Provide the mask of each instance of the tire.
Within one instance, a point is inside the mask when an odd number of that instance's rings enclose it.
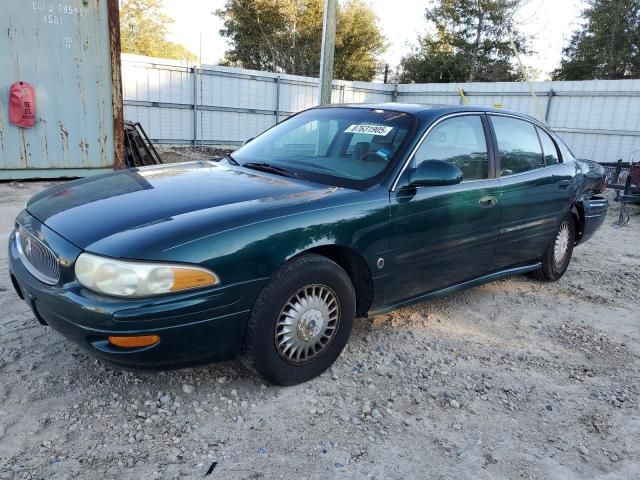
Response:
[[[300,384],[319,375],[332,365],[342,351],[349,338],[355,316],[356,304],[354,287],[347,273],[337,264],[328,258],[314,254],[306,254],[295,258],[284,265],[273,275],[259,295],[251,311],[241,355],[241,359],[244,365],[270,383],[284,386]]]
[[[574,216],[570,212],[562,221],[558,227],[551,243],[542,258],[542,265],[540,269],[531,272],[531,276],[537,280],[548,282],[555,282],[563,276],[569,265],[572,255],[575,242],[576,229]]]

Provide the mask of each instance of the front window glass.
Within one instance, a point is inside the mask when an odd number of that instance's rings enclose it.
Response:
[[[542,150],[534,125],[528,122],[508,117],[496,116],[492,116],[491,119],[494,126],[500,157],[500,176],[506,176],[545,167]]]
[[[365,187],[380,179],[389,169],[415,127],[415,118],[408,113],[366,108],[340,108],[313,109],[303,112],[277,125],[235,152],[232,157],[240,164],[251,168],[258,164],[279,168],[294,176],[332,185],[360,187]]]
[[[434,127],[417,151],[414,158],[414,168],[424,161],[431,160],[441,160],[449,162],[459,167],[463,174],[463,181],[483,179],[488,179],[488,151],[482,123],[480,116],[472,115],[451,118],[443,121]]]

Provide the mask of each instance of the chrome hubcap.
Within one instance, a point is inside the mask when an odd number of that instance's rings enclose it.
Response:
[[[339,302],[334,292],[327,286],[315,284],[301,289],[289,299],[279,314],[275,329],[275,342],[278,353],[285,361],[298,364],[307,362],[323,351],[335,336],[340,316]]]
[[[568,221],[564,221],[561,225],[559,229],[555,240],[554,249],[554,262],[556,267],[560,269],[564,263],[568,254],[570,239],[570,229]]]

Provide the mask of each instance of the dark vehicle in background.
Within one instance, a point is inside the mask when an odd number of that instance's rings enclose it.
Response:
[[[438,295],[512,275],[527,273],[542,281],[556,281],[566,272],[574,246],[588,239],[604,221],[608,203],[598,195],[603,186],[603,168],[592,162],[577,160],[556,135],[534,119],[514,113],[481,108],[382,104],[322,107],[303,111],[270,129],[228,157],[207,162],[195,162],[127,170],[60,184],[33,197],[18,217],[9,244],[10,274],[19,295],[27,301],[40,321],[55,328],[99,358],[126,367],[166,368],[240,357],[247,366],[272,383],[291,385],[319,375],[334,362],[347,342],[355,317],[383,312]]]

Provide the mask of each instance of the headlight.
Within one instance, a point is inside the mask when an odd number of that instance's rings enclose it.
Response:
[[[219,284],[220,280],[216,274],[203,268],[172,264],[125,261],[102,257],[87,253],[82,253],[75,262],[75,275],[79,283],[89,289],[104,294],[122,297],[143,297],[187,290]]]

